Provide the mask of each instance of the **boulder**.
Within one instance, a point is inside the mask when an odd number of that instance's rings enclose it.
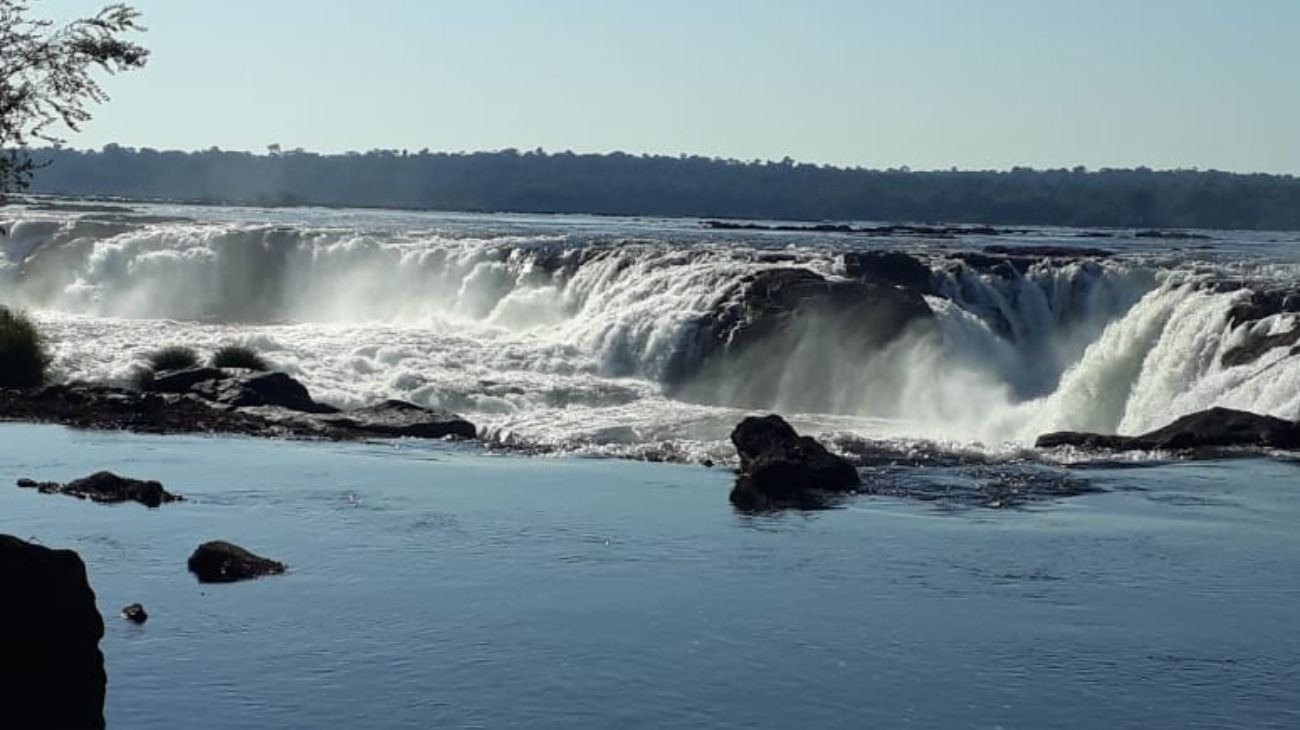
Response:
[[[200,545],[189,558],[187,564],[189,571],[195,574],[200,583],[226,583],[283,573],[287,568],[284,564],[257,555],[244,548],[225,541],[210,541]]]
[[[232,408],[270,406],[306,413],[336,413],[338,409],[314,401],[305,386],[285,373],[252,371],[240,372],[225,371],[226,377],[201,381],[192,385],[187,391],[217,405]]]
[[[116,503],[134,501],[151,508],[158,508],[161,504],[184,500],[181,496],[167,492],[159,482],[138,480],[122,477],[107,471],[103,471],[63,484],[52,482],[39,482],[29,479],[22,479],[17,482],[19,488],[34,488],[46,494],[64,494],[101,503]]]
[[[1071,432],[1061,432],[1046,434],[1038,438],[1035,445],[1039,448],[1070,446],[1093,449],[1120,451],[1164,449],[1169,450],[1182,450],[1206,447],[1251,447],[1285,449],[1300,449],[1300,424],[1283,419],[1230,409],[1217,407],[1182,417],[1162,428],[1137,436],[1126,436]]]
[[[476,436],[477,430],[474,424],[446,410],[428,408],[400,400],[387,400],[370,406],[346,411],[336,416],[327,416],[319,419],[330,426],[378,436],[395,437],[437,438],[452,437],[471,439]]]
[[[0,535],[0,698],[0,728],[47,728],[63,730],[100,730],[106,726],[103,714],[107,677],[99,644],[105,629],[81,558],[71,550],[55,550],[26,542],[8,535]]]
[[[148,619],[148,615],[143,606],[139,603],[133,603],[121,609],[121,616],[127,620],[137,624],[144,624]]]
[[[740,469],[730,497],[732,504],[743,510],[769,510],[789,507],[811,509],[827,507],[836,495],[854,491],[862,484],[855,468],[843,458],[831,453],[820,443],[811,437],[798,435],[794,428],[776,414],[762,417],[748,417],[735,427],[731,435],[740,460]]]

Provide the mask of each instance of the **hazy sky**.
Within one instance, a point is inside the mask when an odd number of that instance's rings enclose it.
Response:
[[[113,99],[71,144],[263,150],[271,143],[322,151],[380,148],[470,150],[503,148],[705,154],[738,158],[795,159],[847,165],[980,168],[1138,165],[1300,173],[1300,0],[745,0],[457,0],[134,0],[150,30],[142,39],[154,52],[148,69],[106,82]],[[104,3],[87,0],[36,0],[36,11],[58,19],[91,12]]]

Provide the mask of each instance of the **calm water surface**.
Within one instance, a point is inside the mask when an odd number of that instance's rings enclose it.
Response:
[[[1300,728],[1300,465],[1253,460],[1087,471],[1102,493],[998,511],[868,497],[832,512],[755,518],[736,515],[726,502],[730,475],[721,470],[615,461],[514,458],[443,445],[342,445],[87,433],[52,427],[0,425],[0,479],[69,479],[102,468],[161,481],[190,500],[152,512],[136,505],[107,507],[0,485],[0,530],[82,553],[105,618],[111,728],[318,728],[543,727]],[[185,559],[199,541],[229,539],[291,565],[286,576],[227,586],[201,586],[185,571]],[[139,600],[152,616],[143,628],[115,618],[118,607]]]

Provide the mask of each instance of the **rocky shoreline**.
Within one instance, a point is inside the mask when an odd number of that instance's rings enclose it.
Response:
[[[342,410],[314,401],[304,386],[283,373],[258,373],[229,369],[193,368],[162,373],[143,390],[88,383],[55,384],[36,388],[0,390],[0,421],[47,423],[94,430],[117,430],[155,434],[223,434],[270,438],[302,438],[347,441],[403,437],[473,439],[478,431],[475,425],[453,413],[393,399],[354,410]]]

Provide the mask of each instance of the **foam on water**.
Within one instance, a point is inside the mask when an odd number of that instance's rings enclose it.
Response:
[[[737,234],[681,235],[669,225],[609,223],[616,235],[592,235],[587,226],[507,226],[488,216],[448,225],[355,216],[345,225],[265,223],[237,219],[159,222],[20,214],[3,241],[0,299],[32,309],[51,340],[58,375],[125,383],[150,349],[181,342],[206,350],[231,341],[251,345],[325,401],[346,407],[393,397],[454,409],[477,422],[489,440],[536,449],[688,460],[727,458],[726,433],[745,410],[721,388],[706,402],[687,402],[672,387],[673,374],[704,356],[712,316],[739,292],[737,282],[765,268],[800,266],[832,278],[845,275],[841,245],[824,241],[745,238]],[[1231,324],[1227,312],[1249,292],[1219,293],[1202,285],[1208,279],[1254,282],[1295,280],[1297,265],[1271,259],[1223,264],[1214,256],[1164,250],[1104,259],[1043,260],[1020,272],[979,270],[942,251],[905,240],[886,243],[910,248],[930,261],[937,326],[911,332],[877,351],[847,357],[834,332],[810,334],[778,357],[783,376],[766,406],[791,415],[798,426],[819,432],[905,442],[926,440],[996,451],[1017,450],[1043,432],[1066,429],[1136,434],[1216,404],[1296,419],[1300,415],[1300,371],[1283,348],[1247,365],[1223,368],[1221,355],[1248,335]],[[1281,313],[1249,326],[1261,332],[1287,332],[1296,317]],[[812,378],[830,359],[834,376]],[[729,376],[742,383],[748,375],[743,367]]]

